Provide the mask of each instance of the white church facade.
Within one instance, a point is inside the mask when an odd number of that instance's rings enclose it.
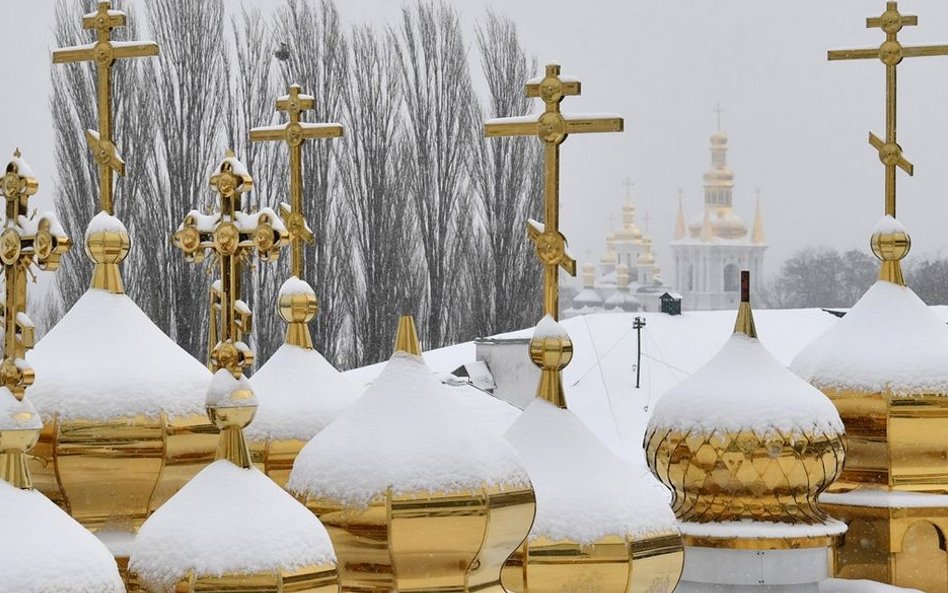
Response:
[[[683,308],[689,310],[736,309],[740,299],[740,270],[750,270],[752,282],[751,293],[760,294],[764,254],[767,248],[764,238],[759,200],[751,229],[733,211],[734,174],[727,166],[728,136],[719,130],[711,136],[712,169],[704,174],[704,208],[686,224],[682,205],[680,200],[674,236],[671,245],[675,269],[674,284],[681,295]]]

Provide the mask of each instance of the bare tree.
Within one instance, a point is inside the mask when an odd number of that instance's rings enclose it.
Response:
[[[483,226],[467,237],[471,247],[465,251],[475,255],[469,265],[468,292],[471,296],[473,331],[480,335],[488,335],[530,326],[540,317],[541,274],[532,243],[526,239],[526,221],[530,218],[539,218],[542,206],[542,166],[540,144],[533,138],[508,138],[486,139],[481,132],[471,160],[471,178]],[[532,111],[531,99],[525,96],[524,84],[537,70],[536,59],[529,60],[518,39],[516,27],[510,19],[489,11],[486,20],[476,31],[482,66],[489,90],[488,106],[476,108],[478,129],[482,129],[485,110],[490,118],[523,115]]]
[[[352,314],[357,344],[356,365],[370,364],[385,359],[391,351],[390,337],[397,315],[411,302],[412,284],[411,263],[418,253],[413,241],[414,233],[411,206],[406,192],[407,176],[400,166],[406,146],[400,115],[402,82],[397,70],[397,59],[391,47],[378,39],[371,29],[357,26],[350,37],[350,67],[344,90],[344,117],[347,133],[343,140],[340,161],[344,203],[351,230],[354,252],[351,259],[355,305]]]
[[[84,136],[85,130],[98,128],[96,73],[90,62],[55,66],[51,69],[52,89],[50,104],[56,142],[56,161],[58,172],[56,207],[61,220],[77,246],[64,256],[64,264],[56,275],[47,306],[43,308],[43,324],[51,326],[89,287],[91,264],[82,252],[82,237],[87,224],[99,210],[97,168]],[[147,116],[147,96],[142,87],[148,60],[117,60],[112,71],[112,110],[114,125],[114,141],[127,165],[127,175],[116,179],[115,192],[116,212],[136,238],[128,264],[137,266],[136,260],[148,263],[150,247],[138,242],[139,235],[152,224],[142,214],[142,204],[148,200],[148,180],[154,172],[153,120]],[[96,1],[87,0],[78,3],[58,0],[55,10],[55,38],[58,47],[89,44],[93,38],[92,32],[81,27],[82,15],[95,10]],[[113,31],[113,40],[139,40],[138,20],[131,6],[117,1],[114,8],[129,13],[128,26]],[[125,282],[132,298],[141,298],[142,281]]]
[[[315,247],[306,249],[304,258],[307,280],[315,289],[320,301],[320,310],[313,327],[314,346],[330,361],[338,365],[344,364],[351,354],[345,349],[346,307],[347,255],[334,253],[335,249],[346,246],[347,234],[340,220],[341,212],[337,197],[339,186],[334,154],[340,141],[309,141],[303,151],[303,182],[305,213],[316,238]],[[307,2],[288,0],[275,17],[272,47],[280,52],[279,72],[284,88],[295,83],[315,98],[315,110],[306,114],[307,120],[320,122],[337,121],[341,118],[343,88],[346,82],[347,54],[345,39],[335,5],[329,0]],[[278,161],[285,168],[285,149],[280,149]],[[353,132],[347,127],[346,134]]]
[[[161,166],[155,168],[150,200],[145,200],[146,215],[160,236],[155,238],[155,255],[158,265],[151,269],[153,297],[160,305],[153,310],[146,308],[153,320],[184,348],[202,360],[205,356],[207,317],[207,298],[205,270],[186,262],[168,239],[188,211],[211,199],[207,183],[209,171],[221,158],[229,89],[226,56],[223,0],[190,0],[185,11],[177,0],[152,0],[147,3],[149,28],[162,50],[150,77],[148,114],[157,124],[156,139]]]
[[[405,168],[409,175],[408,191],[413,203],[427,272],[426,310],[423,319],[423,338],[428,347],[439,347],[457,338],[455,321],[463,316],[457,270],[462,244],[459,240],[459,225],[470,225],[470,216],[466,211],[469,186],[466,163],[470,156],[476,125],[474,98],[461,26],[456,13],[443,4],[420,2],[413,7],[403,9],[401,26],[390,34],[396,49],[408,126],[408,148]]]

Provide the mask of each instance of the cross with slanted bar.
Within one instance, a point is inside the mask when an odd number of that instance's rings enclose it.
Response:
[[[493,119],[485,123],[485,137],[524,136],[537,136],[544,145],[545,153],[544,187],[545,199],[545,219],[543,223],[532,220],[528,221],[528,236],[535,242],[538,256],[544,267],[544,305],[546,314],[558,320],[558,269],[561,267],[575,277],[576,261],[566,252],[566,240],[559,230],[559,182],[560,146],[571,133],[623,132],[623,119],[617,115],[573,115],[560,113],[560,103],[567,96],[581,95],[581,82],[571,77],[561,76],[559,64],[546,65],[545,77],[527,82],[526,93],[528,97],[540,98],[545,103],[545,110],[537,117],[531,116]]]
[[[885,212],[889,215],[896,218],[896,169],[900,168],[911,176],[914,172],[914,166],[903,156],[901,147],[897,142],[897,67],[905,57],[948,56],[948,45],[909,47],[903,46],[898,39],[898,34],[904,26],[918,26],[917,16],[903,15],[898,11],[897,2],[887,2],[886,11],[879,17],[866,19],[867,28],[879,28],[886,33],[886,39],[878,48],[828,51],[828,60],[879,59],[886,67],[886,137],[884,141],[870,132],[869,143],[878,151],[880,160],[885,166]]]
[[[302,187],[302,144],[308,139],[336,138],[343,136],[343,126],[337,123],[309,123],[300,121],[300,112],[315,108],[315,99],[309,95],[301,94],[301,86],[294,84],[289,87],[289,94],[276,100],[276,109],[287,113],[289,121],[284,125],[252,128],[250,132],[251,141],[283,141],[288,145],[290,156],[290,205],[281,204],[280,211],[289,232],[291,247],[291,271],[294,276],[304,280],[303,240],[311,244],[314,240],[313,234],[308,226],[303,210]]]
[[[158,55],[159,49],[155,42],[116,42],[111,40],[112,29],[126,26],[126,13],[112,9],[109,1],[98,2],[98,11],[84,15],[82,23],[84,29],[95,29],[96,42],[88,45],[62,48],[53,51],[52,58],[54,64],[91,61],[95,64],[97,72],[98,131],[86,130],[85,136],[99,168],[101,210],[113,215],[113,202],[112,171],[124,176],[126,167],[112,140],[111,103],[111,69],[117,59],[152,56]]]

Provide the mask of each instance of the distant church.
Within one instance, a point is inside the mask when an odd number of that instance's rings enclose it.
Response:
[[[751,292],[760,294],[764,253],[767,248],[764,239],[759,199],[750,233],[745,223],[733,212],[732,198],[735,174],[727,167],[728,136],[719,130],[711,138],[712,169],[704,174],[704,209],[686,224],[680,197],[675,231],[671,245],[675,267],[674,285],[682,296],[682,307],[687,310],[736,309],[740,299],[740,270],[749,270],[752,284]]]

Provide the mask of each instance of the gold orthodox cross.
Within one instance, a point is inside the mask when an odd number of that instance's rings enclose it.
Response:
[[[282,141],[288,145],[290,156],[290,205],[281,204],[280,213],[288,230],[291,246],[291,274],[304,280],[303,242],[313,243],[314,239],[313,234],[307,223],[303,208],[302,185],[302,144],[309,139],[337,138],[343,136],[343,126],[337,123],[309,123],[300,121],[301,111],[315,109],[315,98],[309,95],[301,94],[301,86],[294,84],[289,87],[289,94],[276,100],[276,110],[288,113],[288,123],[284,125],[251,128],[250,135],[251,141]]]
[[[898,41],[898,34],[904,26],[918,26],[917,16],[903,15],[898,11],[897,2],[887,2],[887,9],[880,17],[867,19],[867,28],[880,28],[886,35],[886,39],[878,48],[828,51],[828,60],[879,59],[886,67],[886,137],[884,141],[873,134],[869,133],[869,143],[878,151],[880,160],[885,166],[885,212],[889,215],[896,218],[896,169],[900,168],[911,176],[914,172],[913,165],[903,156],[901,147],[897,142],[897,67],[905,57],[948,56],[948,45],[905,47]]]
[[[17,399],[22,399],[25,388],[33,383],[33,372],[25,360],[26,352],[34,345],[34,327],[27,314],[27,294],[26,279],[33,264],[42,270],[57,270],[62,255],[71,247],[71,241],[65,234],[54,214],[30,215],[28,211],[29,198],[38,191],[39,184],[21,158],[17,149],[2,178],[2,189],[6,205],[0,242],[0,262],[4,267],[5,289],[2,310],[4,326],[4,357],[0,367],[0,384],[9,389]]]
[[[96,65],[97,82],[98,131],[86,130],[85,136],[99,168],[99,177],[101,210],[113,215],[113,171],[124,177],[125,164],[113,142],[111,115],[111,69],[117,59],[156,56],[160,50],[155,42],[118,42],[110,40],[112,29],[126,26],[126,13],[112,9],[109,1],[100,1],[96,12],[83,15],[83,29],[93,29],[97,36],[94,44],[56,49],[52,53],[53,64],[91,61]]]
[[[207,215],[193,209],[173,236],[173,243],[184,252],[186,260],[200,263],[209,252],[217,258],[219,265],[219,279],[212,286],[210,293],[211,313],[208,349],[208,367],[214,372],[224,367],[237,378],[253,363],[254,354],[243,342],[243,336],[250,331],[251,311],[241,298],[241,268],[254,250],[262,259],[273,261],[287,242],[287,232],[273,210],[266,208],[254,213],[241,211],[241,195],[252,188],[252,178],[242,163],[229,151],[209,181],[219,197],[219,205],[215,212]]]
[[[545,76],[541,79],[529,81],[526,86],[527,97],[541,98],[545,105],[545,110],[538,117],[530,116],[494,119],[485,123],[485,135],[489,137],[520,136],[537,136],[545,148],[544,168],[545,218],[543,224],[532,220],[528,222],[528,236],[536,244],[537,254],[544,267],[544,306],[546,314],[558,320],[558,269],[561,267],[575,277],[577,262],[566,252],[566,240],[559,230],[559,184],[560,146],[571,133],[619,132],[623,130],[623,119],[616,115],[572,115],[560,113],[560,103],[567,96],[581,95],[581,83],[574,78],[560,75],[560,66],[552,63],[546,67]]]

